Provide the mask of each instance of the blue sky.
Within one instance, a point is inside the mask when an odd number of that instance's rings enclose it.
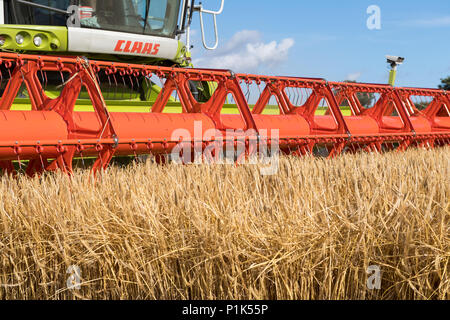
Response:
[[[207,52],[201,47],[198,15],[193,22],[193,55],[196,66],[231,68],[238,72],[247,72],[310,77],[323,77],[332,81],[342,81],[350,78],[361,82],[387,82],[388,70],[384,56],[388,54],[406,57],[406,62],[399,70],[397,85],[403,86],[436,87],[442,78],[450,75],[450,0],[398,0],[394,1],[376,0],[313,1],[291,0],[278,1],[244,0],[225,0],[224,13],[218,17],[220,40],[219,48],[214,52]],[[367,25],[367,8],[371,5],[378,5],[381,10],[381,30],[368,30]],[[205,8],[215,9],[221,0],[203,0]],[[210,41],[212,32],[209,25],[208,29]]]

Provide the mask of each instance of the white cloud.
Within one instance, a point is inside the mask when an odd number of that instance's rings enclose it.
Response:
[[[262,41],[262,34],[257,31],[244,30],[237,33],[221,48],[213,52],[208,52],[202,57],[194,59],[194,66],[201,67],[224,69],[230,69],[236,72],[255,72],[263,68],[273,68],[288,60],[289,51],[293,46],[295,42],[290,38],[283,39],[279,42],[273,41],[266,43]]]
[[[346,80],[352,81],[356,81],[361,77],[362,73],[360,72],[356,72],[354,73],[348,74],[346,78]]]

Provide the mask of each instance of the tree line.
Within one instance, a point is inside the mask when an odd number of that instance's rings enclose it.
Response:
[[[357,97],[359,100],[362,106],[367,108],[368,107],[373,106],[374,103],[376,98],[374,94],[372,93],[357,93]],[[450,91],[450,75],[449,77],[441,79],[441,85],[440,83],[437,88],[445,90]],[[415,102],[416,106],[419,110],[423,110],[425,108],[429,105],[429,102]],[[341,107],[345,107],[348,106],[348,102],[349,101],[345,100],[341,103]],[[356,81],[353,81],[347,80],[344,82],[356,83]]]
[[[441,89],[450,91],[450,75],[449,77],[442,79],[441,80],[441,84],[438,86],[440,90]]]

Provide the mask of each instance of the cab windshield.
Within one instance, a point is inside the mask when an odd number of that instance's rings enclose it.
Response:
[[[174,36],[177,27],[178,15],[180,8],[180,0],[84,0],[80,0],[80,22],[82,27],[134,33],[138,34],[159,35],[170,37]]]
[[[79,5],[81,27],[122,32],[170,37],[174,37],[176,33],[181,0],[27,0],[29,2],[54,8],[62,11],[67,9],[71,5]],[[8,14],[5,23],[12,24],[42,25],[57,26],[66,26],[67,17],[64,13],[43,8],[39,8],[12,0],[5,2],[5,10]]]

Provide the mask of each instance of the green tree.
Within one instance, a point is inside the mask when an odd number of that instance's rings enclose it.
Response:
[[[415,107],[419,110],[422,111],[426,109],[430,104],[432,102],[418,102],[414,103]]]
[[[450,91],[450,75],[449,77],[442,79],[441,80],[441,84],[438,86],[440,90],[441,89]]]
[[[373,93],[363,92],[358,92],[356,95],[359,101],[363,107],[367,108],[373,106],[374,103],[376,99],[375,95]],[[347,80],[343,82],[352,83],[357,83],[357,81],[349,80]],[[344,105],[348,105],[348,101],[346,100],[344,100],[342,104]]]

